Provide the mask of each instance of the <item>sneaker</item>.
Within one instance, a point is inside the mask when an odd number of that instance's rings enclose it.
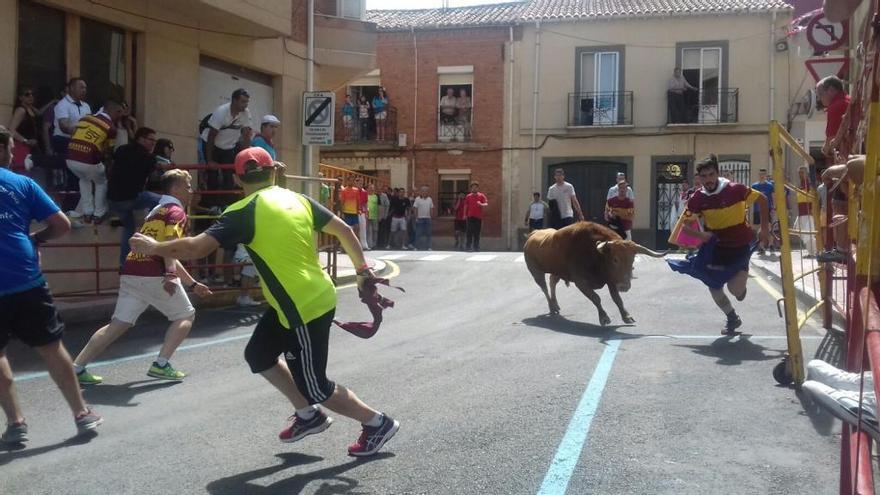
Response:
[[[397,432],[400,426],[399,422],[384,414],[382,422],[378,427],[374,427],[363,425],[362,433],[356,442],[347,448],[349,455],[357,457],[364,457],[373,455],[379,451],[383,445],[389,441]]]
[[[823,263],[846,263],[846,254],[836,248],[829,251],[823,252],[816,256],[816,261]]]
[[[71,210],[66,212],[66,214],[71,220],[76,219],[83,219],[83,214],[79,213],[74,210]]]
[[[236,303],[238,307],[251,307],[260,306],[262,303],[255,301],[250,295],[238,296]]]
[[[319,409],[311,420],[304,420],[295,414],[288,418],[290,425],[279,433],[279,441],[286,443],[290,443],[295,442],[309,435],[320,433],[324,431],[331,426],[333,420],[320,409]]]
[[[880,426],[878,428],[876,396],[872,393],[863,393],[861,408],[859,403],[859,392],[842,390],[837,389],[816,381],[809,380],[802,383],[802,388],[807,391],[816,402],[837,418],[855,427],[859,425],[858,417],[861,409],[861,428],[875,438],[880,438]]]
[[[726,322],[725,327],[721,332],[722,335],[730,335],[734,334],[736,330],[742,325],[742,320],[737,314],[732,318],[728,317]]]
[[[809,362],[806,367],[808,380],[815,381],[839,390],[859,392],[861,385],[861,374],[846,371],[838,368],[822,360],[814,359]],[[875,390],[871,372],[864,373],[864,391],[867,392]]]
[[[7,424],[7,428],[0,438],[0,442],[11,444],[20,444],[28,441],[27,425],[24,421],[17,423]]]
[[[170,362],[163,367],[160,366],[154,361],[147,374],[148,376],[156,378],[174,381],[181,381],[185,378],[186,374],[176,370],[171,366]]]
[[[83,434],[95,430],[97,426],[103,423],[103,417],[93,411],[90,407],[85,412],[75,417],[75,423],[79,434]]]
[[[103,382],[103,378],[100,376],[94,375],[87,371],[87,369],[83,369],[81,372],[77,373],[77,377],[79,384],[84,385],[95,385],[99,384]]]

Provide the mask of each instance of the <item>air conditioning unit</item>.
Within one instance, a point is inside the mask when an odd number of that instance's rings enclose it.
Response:
[[[399,133],[398,136],[398,146],[401,147],[406,147],[407,145],[407,134],[405,133]]]

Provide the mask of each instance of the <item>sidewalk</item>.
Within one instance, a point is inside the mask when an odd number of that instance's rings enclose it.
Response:
[[[88,296],[75,298],[71,297],[57,298],[55,302],[62,319],[67,323],[71,324],[93,322],[107,322],[112,316],[116,302],[116,296],[107,296],[101,297]],[[238,290],[220,290],[209,298],[202,300],[191,293],[191,299],[196,309],[202,309],[233,306],[238,294]],[[356,271],[349,257],[344,254],[339,254],[337,258],[337,285],[342,286],[356,282]],[[386,275],[391,271],[389,266],[382,260],[372,259],[368,257],[366,261],[373,269],[376,275]],[[255,289],[252,295],[258,299],[262,299],[259,289]],[[322,254],[321,262],[325,263],[326,255]]]

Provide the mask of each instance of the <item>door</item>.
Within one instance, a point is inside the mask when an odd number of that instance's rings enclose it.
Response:
[[[670,246],[667,241],[678,218],[685,206],[682,195],[687,189],[688,161],[664,161],[655,162],[656,204],[656,231],[655,248],[660,249],[666,249]]]
[[[608,189],[615,184],[617,172],[627,173],[627,164],[619,162],[597,161],[591,161],[585,160],[547,166],[546,185],[542,195],[546,195],[547,188],[554,183],[554,170],[561,167],[565,172],[566,181],[572,184],[584,214],[585,220],[605,224],[604,213]]]
[[[594,53],[583,53],[581,63],[581,85],[580,92],[585,93],[582,98],[588,102],[587,104],[581,103],[581,111],[590,114],[581,120],[589,121],[588,125],[612,125],[617,122],[618,106],[618,68],[619,56],[618,52],[596,52]]]
[[[689,112],[689,116],[696,119],[700,123],[715,123],[720,122],[721,80],[721,70],[722,58],[721,47],[705,47],[703,48],[683,48],[682,53],[682,73],[688,82],[699,90],[696,108],[692,109],[697,113]]]

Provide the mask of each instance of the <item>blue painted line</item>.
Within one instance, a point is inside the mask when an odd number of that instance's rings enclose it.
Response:
[[[596,413],[616,356],[622,340],[611,340],[603,352],[586,389],[572,418],[542,483],[537,495],[564,495],[578,461],[585,446],[592,421]]]
[[[250,337],[252,332],[219,339],[191,344],[179,347],[176,352],[185,352],[191,350],[219,345],[245,339]],[[154,357],[157,351],[103,361],[98,361],[88,365],[89,369],[99,368],[131,361]],[[49,376],[47,372],[35,372],[21,375],[14,378],[14,382],[21,382],[44,378]]]

